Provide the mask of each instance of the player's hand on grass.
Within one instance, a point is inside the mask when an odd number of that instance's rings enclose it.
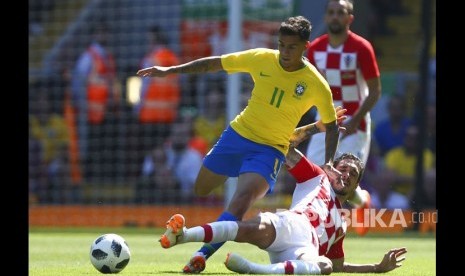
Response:
[[[399,267],[402,266],[402,261],[406,260],[405,259],[405,255],[404,255],[407,251],[408,250],[404,247],[400,248],[395,248],[390,250],[384,255],[383,259],[380,263],[376,265],[376,272],[380,273],[381,272],[387,272]]]

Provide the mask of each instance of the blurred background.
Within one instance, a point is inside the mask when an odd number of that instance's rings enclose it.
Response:
[[[207,197],[197,197],[192,194],[192,186],[203,157],[219,136],[230,119],[245,106],[252,84],[247,75],[242,75],[234,98],[228,97],[228,76],[223,73],[200,75],[179,75],[149,83],[136,76],[136,71],[155,62],[169,66],[206,56],[229,52],[228,29],[231,22],[240,22],[241,41],[232,42],[242,49],[257,47],[276,48],[278,24],[288,16],[304,15],[313,23],[312,39],[326,32],[323,18],[326,0],[241,0],[239,15],[231,12],[231,0],[29,0],[29,225],[61,226],[113,226],[118,225],[163,226],[167,215],[158,219],[155,214],[186,208],[201,219],[211,212],[215,220],[225,203],[228,185],[220,188]],[[410,212],[436,209],[436,0],[354,0],[355,20],[351,29],[369,40],[375,48],[382,79],[382,97],[371,113],[373,127],[371,151],[362,185],[372,196],[372,207],[378,209],[400,209]],[[288,207],[295,183],[283,167],[273,193],[255,205],[259,209]],[[403,134],[394,141],[375,133],[377,128],[387,123],[408,124]],[[415,153],[405,164],[390,157],[390,151],[400,149]],[[393,189],[396,176],[403,177],[406,189],[400,191]],[[311,112],[301,120],[301,124],[312,122]],[[151,89],[167,91],[155,96]]]

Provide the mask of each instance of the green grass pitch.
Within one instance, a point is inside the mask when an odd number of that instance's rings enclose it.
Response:
[[[170,249],[162,249],[157,240],[164,230],[159,228],[155,229],[141,228],[94,229],[68,228],[29,228],[29,276],[96,275],[102,275],[91,264],[89,258],[90,245],[97,236],[106,233],[115,233],[124,237],[129,245],[131,252],[131,260],[124,270],[117,275],[183,275],[182,268],[195,250],[200,247],[201,243],[182,244]],[[415,232],[407,232],[402,234],[368,234],[362,238],[350,232],[344,241],[346,261],[353,263],[370,263],[379,262],[384,254],[390,248],[405,246],[408,251],[403,266],[385,275],[414,275],[421,276],[436,275],[436,240],[434,234],[419,234]],[[252,245],[232,242],[228,242],[208,260],[206,270],[201,273],[205,275],[238,275],[226,269],[223,263],[228,252],[236,252],[258,263],[268,263],[268,258],[265,252]],[[333,273],[337,275],[351,275],[343,273]],[[371,274],[356,274],[362,276]]]

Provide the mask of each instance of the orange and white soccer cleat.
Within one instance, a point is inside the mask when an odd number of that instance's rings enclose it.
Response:
[[[161,237],[159,240],[160,243],[163,248],[169,248],[177,244],[178,242],[179,237],[183,235],[184,233],[185,223],[185,219],[183,215],[179,214],[175,214],[166,222],[166,226],[167,230],[165,232]]]
[[[206,265],[206,259],[204,255],[203,257],[203,254],[199,252],[197,252],[197,254],[193,256],[190,260],[188,264],[187,263],[183,269],[183,273],[190,274],[197,274],[201,272],[205,269]]]

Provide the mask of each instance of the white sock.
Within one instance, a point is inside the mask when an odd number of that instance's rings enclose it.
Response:
[[[237,222],[233,221],[219,221],[200,226],[185,229],[184,234],[177,243],[194,242],[217,243],[219,242],[232,241],[236,238],[238,230],[238,226]]]
[[[308,274],[319,275],[321,274],[321,270],[316,262],[312,262],[300,260],[290,260],[292,261],[287,261],[279,263],[271,264],[259,264],[250,262],[250,269],[251,269],[250,273],[259,274],[295,274],[293,275],[302,274]]]
[[[319,275],[321,274],[321,270],[317,263],[318,262],[314,262],[299,260],[292,260],[294,261],[290,261],[294,267],[294,273],[295,275],[300,274],[308,274]]]

